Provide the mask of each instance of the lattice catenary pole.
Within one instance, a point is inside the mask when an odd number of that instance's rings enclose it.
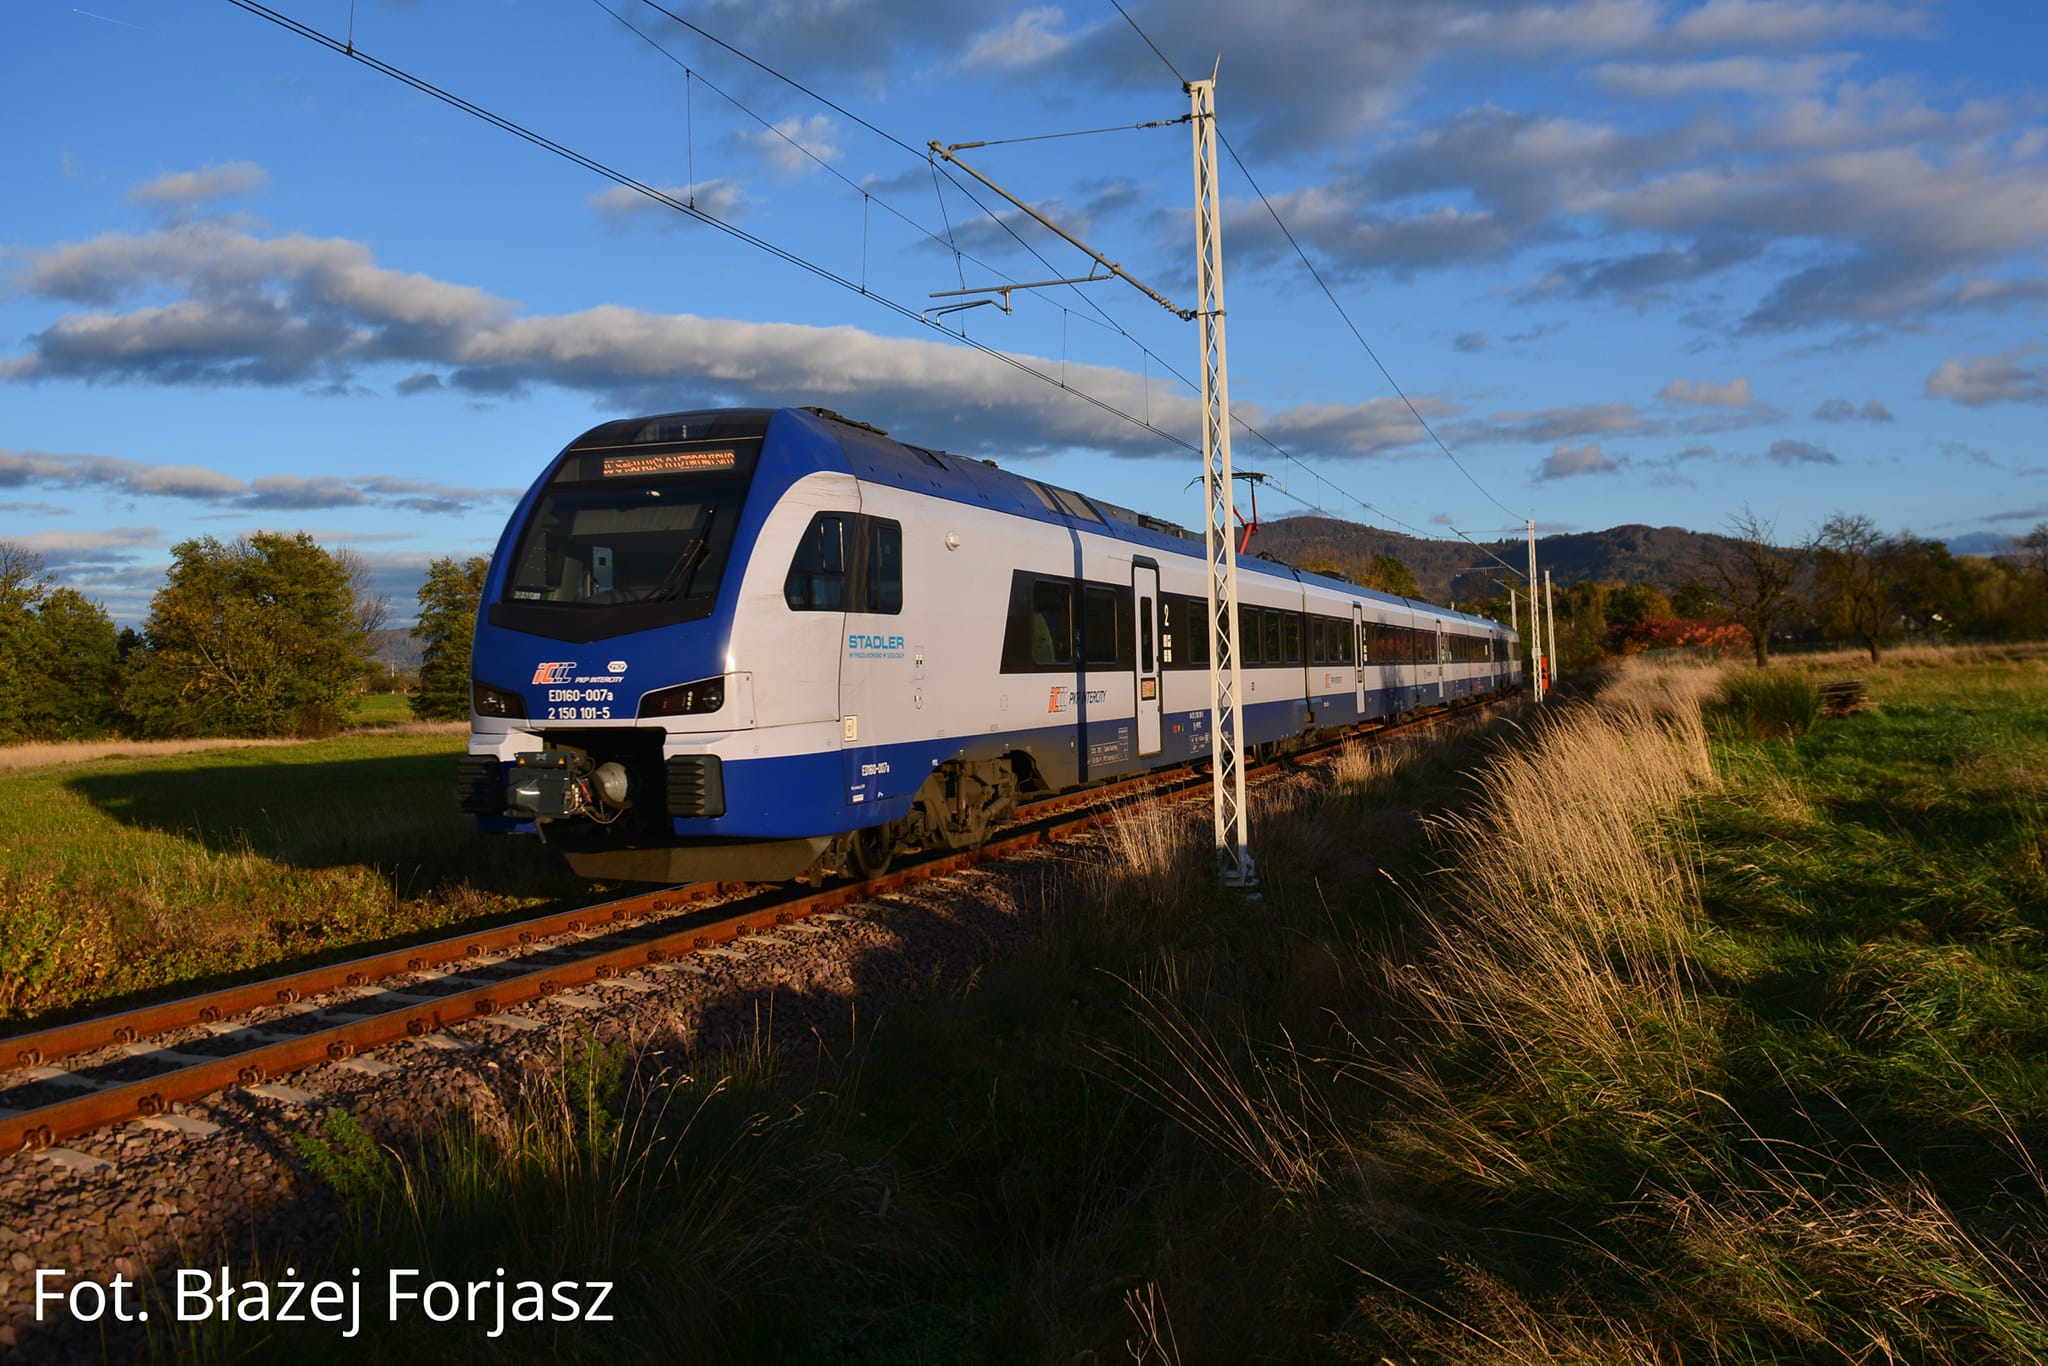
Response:
[[[1548,635],[1549,657],[1551,661],[1550,679],[1554,683],[1559,674],[1557,656],[1555,632],[1554,600],[1551,583],[1550,571],[1544,570],[1544,591],[1546,603],[1546,616]]]
[[[1539,703],[1544,700],[1545,692],[1542,667],[1543,653],[1540,602],[1536,591],[1537,579],[1536,540],[1533,518],[1527,521],[1529,575],[1531,590],[1531,627],[1528,639],[1530,656],[1530,683],[1533,699]]]
[[[1258,881],[1248,843],[1248,816],[1243,765],[1241,687],[1238,645],[1238,590],[1236,545],[1231,529],[1233,483],[1214,110],[1212,79],[1190,82],[1199,298],[1196,313],[1200,335],[1206,550],[1209,569],[1210,729],[1214,830],[1220,880],[1225,886],[1255,887]]]

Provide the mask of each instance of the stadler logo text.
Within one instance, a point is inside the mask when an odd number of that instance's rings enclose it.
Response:
[[[848,636],[849,648],[856,650],[903,650],[905,643],[905,638],[899,635],[888,636],[854,634]]]

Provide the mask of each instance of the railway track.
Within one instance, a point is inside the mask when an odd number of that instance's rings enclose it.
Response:
[[[670,888],[381,952],[0,1040],[0,1154],[39,1149],[115,1122],[171,1116],[173,1107],[231,1086],[260,1087],[304,1068],[332,1061],[377,1072],[390,1067],[361,1055],[406,1038],[435,1039],[453,1025],[495,1017],[514,1028],[531,1025],[512,1008],[698,953],[1074,834],[1122,814],[1129,799],[1163,800],[1208,786],[1207,774],[1186,771],[1127,780],[1031,803],[1013,824],[977,849],[922,856],[876,878],[822,889],[701,884]],[[1446,709],[1405,723],[1345,735],[1251,770],[1439,724],[1457,713]]]

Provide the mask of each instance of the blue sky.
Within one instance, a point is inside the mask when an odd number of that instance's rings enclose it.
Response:
[[[2048,516],[2048,340],[2048,5],[1923,0],[1141,1],[1126,6],[1166,61],[1111,6],[864,0],[670,2],[673,12],[832,102],[822,103],[638,0],[278,0],[285,14],[533,129],[841,277],[836,284],[646,199],[228,3],[22,0],[0,59],[0,538],[22,542],[124,621],[139,621],[178,539],[298,529],[366,556],[404,619],[427,559],[488,551],[517,492],[578,431],[624,413],[727,404],[816,404],[1189,524],[1199,522],[1197,426],[1195,330],[1121,283],[1039,290],[938,321],[1024,363],[1009,367],[917,320],[938,290],[1086,274],[1087,262],[957,173],[934,175],[924,145],[1118,128],[960,153],[1184,308],[1194,303],[1190,151],[1186,110],[1177,77],[1218,71],[1219,126],[1350,317],[1326,300],[1237,166],[1224,162],[1227,321],[1239,465],[1270,475],[1260,512],[1322,511],[1436,535],[1648,523],[1715,530],[1746,503],[1795,538],[1837,509],[1942,538],[2021,533]],[[1441,455],[1352,333],[1353,324],[1473,478]]]

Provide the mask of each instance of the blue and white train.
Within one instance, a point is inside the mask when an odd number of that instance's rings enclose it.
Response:
[[[1174,526],[975,460],[910,445],[822,409],[693,411],[609,422],[572,441],[524,496],[500,541],[484,586],[472,653],[473,730],[460,776],[461,805],[488,831],[544,834],[583,876],[639,881],[758,880],[878,870],[902,849],[977,845],[1023,796],[1198,760],[1210,750],[1203,542]],[[1508,627],[1257,559],[1240,560],[1240,646],[1246,747],[1281,747],[1315,734],[1518,687],[1519,643]]]

